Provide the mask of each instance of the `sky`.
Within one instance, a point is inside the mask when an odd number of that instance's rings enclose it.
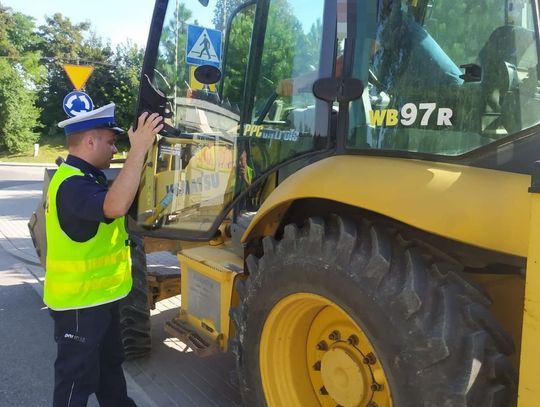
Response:
[[[58,11],[70,19],[75,24],[87,21],[91,23],[92,28],[105,42],[109,41],[113,47],[130,39],[140,47],[145,47],[153,11],[154,0],[0,0],[1,4],[24,14],[35,18],[36,26],[44,24],[46,16],[51,16]],[[319,16],[322,9],[322,0],[295,0],[295,14],[303,20],[304,28],[307,32],[313,21]]]
[[[109,41],[113,47],[121,43],[125,43],[129,39],[142,48],[146,45],[154,4],[154,0],[0,0],[1,4],[24,14],[35,18],[36,26],[44,24],[46,15],[51,16],[58,11],[70,19],[73,23],[90,22],[93,29],[105,42]]]
[[[110,43],[113,48],[128,41],[135,43],[140,48],[145,48],[153,12],[155,0],[0,0],[0,5],[34,18],[36,27],[45,24],[45,18],[60,12],[64,17],[69,18],[72,24],[78,24],[84,22],[89,22],[91,31],[95,32],[105,43]],[[324,0],[295,0],[291,2],[295,15],[301,22],[305,31],[308,32],[314,22],[322,13]],[[192,18],[204,27],[213,27],[212,18],[216,4],[216,0],[210,0],[208,7],[204,7],[195,0],[189,0],[189,6],[193,13]],[[174,0],[169,0],[171,9],[167,12],[174,10]]]

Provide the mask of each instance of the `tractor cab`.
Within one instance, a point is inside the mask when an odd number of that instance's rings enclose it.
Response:
[[[538,90],[538,54],[536,2],[499,0],[488,9],[473,1],[453,2],[420,0],[382,0],[371,2],[311,1],[308,8],[302,1],[230,1],[223,7],[216,1],[157,1],[144,64],[138,110],[157,111],[166,117],[166,126],[146,163],[136,209],[130,221],[131,228],[152,236],[188,240],[210,240],[226,219],[230,220],[233,207],[246,224],[246,213],[254,214],[272,190],[292,173],[317,160],[336,154],[360,154],[418,158],[528,173],[532,141],[538,136],[525,137],[540,120],[540,94]],[[521,140],[510,150],[506,147],[511,140]]]
[[[301,4],[291,4],[286,1],[264,2],[233,2],[222,9],[214,0],[205,5],[197,0],[182,2],[158,2],[143,71],[139,110],[158,111],[166,117],[166,126],[152,152],[148,155],[135,212],[130,221],[131,227],[151,236],[189,240],[208,240],[214,237],[223,221],[230,218],[232,208],[239,205],[243,212],[254,212],[268,193],[290,173],[311,158],[330,151],[332,143],[329,133],[332,110],[337,115],[337,109],[327,102],[317,99],[312,91],[312,84],[318,77],[332,77],[335,60],[335,21],[323,33],[323,22],[335,17],[335,8],[322,1],[311,2],[307,14]],[[305,78],[304,84],[298,85],[297,78]]]

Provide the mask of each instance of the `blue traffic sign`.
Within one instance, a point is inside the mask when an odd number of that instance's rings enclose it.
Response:
[[[194,65],[211,65],[220,68],[221,64],[222,35],[221,31],[194,25],[188,25],[187,30],[186,55],[186,63]]]
[[[94,106],[92,100],[89,95],[83,92],[79,91],[73,91],[66,95],[63,101],[63,106],[64,110],[69,117],[73,117],[86,112],[92,111]]]

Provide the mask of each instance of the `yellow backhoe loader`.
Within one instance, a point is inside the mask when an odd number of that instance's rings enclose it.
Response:
[[[153,284],[153,300],[181,292],[182,307],[165,328],[202,356],[220,352],[235,352],[242,395],[246,406],[415,407],[419,406],[532,407],[540,405],[539,354],[534,348],[540,341],[540,165],[540,161],[539,8],[538,0],[157,0],[143,65],[137,115],[146,110],[163,114],[166,124],[147,158],[138,197],[127,221],[131,232],[144,237],[146,250],[177,250],[182,273],[169,284]]]

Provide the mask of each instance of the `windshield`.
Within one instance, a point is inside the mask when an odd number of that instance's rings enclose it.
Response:
[[[347,147],[357,149],[397,150],[442,155],[460,155],[533,126],[540,121],[540,98],[537,75],[538,57],[535,41],[532,9],[529,1],[494,0],[483,2],[472,0],[380,0],[376,2],[358,3],[358,22],[353,72],[367,85],[362,99],[351,104]]]
[[[276,165],[297,156],[327,146],[316,140],[327,139],[325,131],[315,132],[317,104],[311,90],[311,85],[319,76],[324,0],[273,0],[259,11],[255,1],[169,0],[155,60],[146,64],[147,75],[156,94],[162,94],[168,109],[167,125],[146,161],[137,203],[137,224],[150,229],[176,229],[203,233],[209,231],[235,198],[259,179],[263,179]],[[270,191],[279,181],[275,178],[266,182],[265,189]],[[254,209],[260,205],[260,200],[249,208]],[[256,36],[257,47],[250,46]],[[323,114],[328,114],[329,108],[325,105]]]

